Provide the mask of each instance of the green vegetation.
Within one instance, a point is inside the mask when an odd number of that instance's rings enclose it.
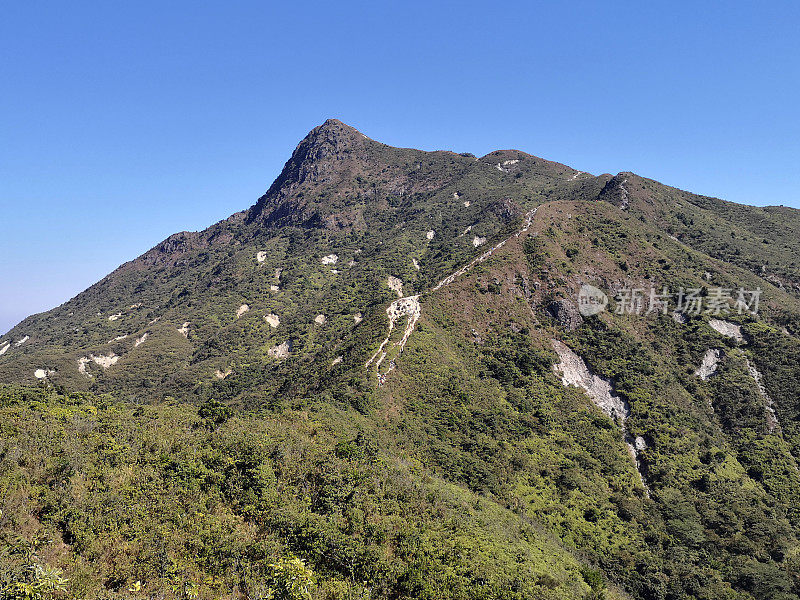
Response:
[[[303,140],[278,179],[256,206],[202,232],[177,234],[57,309],[28,318],[0,341],[0,467],[0,598],[504,599],[787,600],[800,597],[800,306],[797,294],[797,211],[743,207],[682,192],[630,174],[594,177],[517,151],[496,151],[484,157],[390,148],[330,121]],[[614,288],[762,288],[760,314],[615,314]],[[401,356],[396,347],[406,323],[398,321],[387,350],[396,367],[381,385],[365,364],[386,335],[390,276],[402,279],[404,295],[419,294],[423,313]],[[579,388],[562,384],[551,339],[563,342],[608,383],[630,413],[623,424],[610,418]],[[558,315],[547,309],[557,300],[570,305],[585,282],[610,292],[609,310],[597,316]],[[437,282],[502,239],[508,242],[446,287],[431,291]],[[709,349],[719,350],[720,362],[705,380],[695,372]],[[714,315],[741,329],[741,341],[720,334],[708,324]],[[523,215],[539,206],[529,232],[517,237]]]

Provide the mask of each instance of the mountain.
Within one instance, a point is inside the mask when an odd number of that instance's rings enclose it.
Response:
[[[306,581],[314,598],[797,598],[800,593],[800,268],[800,211],[780,207],[754,208],[685,192],[630,173],[595,176],[512,149],[481,156],[388,147],[335,120],[328,120],[300,142],[275,182],[252,207],[200,232],[177,233],[53,311],[29,317],[0,339],[0,490],[4,590],[42,576],[31,564],[63,568],[73,597],[248,597],[306,597],[282,588],[289,581]]]

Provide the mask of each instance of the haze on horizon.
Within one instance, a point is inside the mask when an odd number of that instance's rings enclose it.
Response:
[[[0,305],[0,333],[27,316],[56,306],[176,231],[201,229],[252,204],[271,184],[300,138],[327,118],[336,117],[380,141],[397,146],[485,153],[511,147],[593,173],[629,171],[687,190],[746,204],[799,206],[800,125],[792,101],[800,87],[800,44],[795,31],[800,5],[783,1],[760,7],[743,2],[726,3],[724,10],[700,12],[692,3],[615,3],[576,2],[568,6],[527,5],[488,12],[482,3],[462,3],[455,7],[412,2],[397,6],[309,3],[297,6],[249,2],[236,5],[143,2],[127,6],[80,2],[62,6],[7,6],[0,26],[6,94],[0,95],[0,204],[0,277],[4,291]]]

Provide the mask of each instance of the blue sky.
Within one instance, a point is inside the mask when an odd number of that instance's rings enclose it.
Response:
[[[175,231],[200,229],[252,204],[267,188],[301,137],[329,117],[337,117],[376,139],[393,145],[485,153],[498,148],[516,148],[593,173],[631,171],[689,190],[744,203],[800,206],[800,122],[797,111],[800,83],[799,2],[532,2],[522,3],[368,2],[76,2],[5,3],[0,29],[0,333],[28,314],[54,307]]]

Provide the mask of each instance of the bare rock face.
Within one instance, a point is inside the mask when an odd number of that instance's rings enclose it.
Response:
[[[561,375],[562,382],[565,386],[570,385],[583,389],[592,401],[605,413],[615,421],[622,426],[630,413],[630,407],[624,399],[615,394],[610,380],[592,372],[583,359],[564,344],[557,340],[551,340],[553,347],[561,359],[560,363],[553,366],[554,371]]]
[[[730,338],[740,343],[745,341],[741,326],[731,322],[718,319],[710,319],[708,323],[710,327],[722,335]]]
[[[552,302],[546,309],[547,313],[563,328],[569,331],[575,330],[583,323],[583,319],[578,310],[577,306],[566,298]]]
[[[292,349],[292,340],[287,340],[281,344],[273,347],[268,350],[268,354],[273,357],[279,359],[283,359],[287,358],[290,354]]]
[[[725,354],[723,350],[714,348],[716,349],[708,349],[704,355],[700,367],[695,371],[695,375],[699,377],[703,380],[707,380],[716,373],[719,363],[724,358]]]

